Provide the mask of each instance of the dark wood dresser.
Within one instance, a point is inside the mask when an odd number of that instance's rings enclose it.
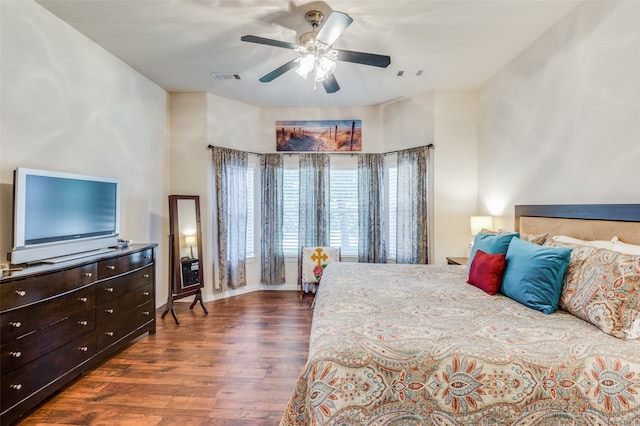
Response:
[[[0,284],[1,393],[0,406],[1,425],[11,424],[64,385],[121,349],[131,341],[144,333],[155,334],[155,256],[156,244],[147,245],[137,244],[108,253],[50,265],[37,265],[2,277]]]

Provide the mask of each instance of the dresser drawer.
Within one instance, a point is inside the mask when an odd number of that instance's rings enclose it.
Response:
[[[50,298],[57,295],[88,285],[96,280],[96,263],[75,268],[52,273],[13,281],[0,285],[0,311],[5,311],[13,309]]]
[[[89,333],[68,344],[3,376],[1,380],[1,398],[3,411],[11,407],[89,359],[96,353],[95,334]]]
[[[131,263],[130,265],[131,269],[135,269],[150,265],[154,262],[153,253],[153,249],[148,249],[129,255]]]
[[[154,320],[155,316],[154,302],[150,300],[146,302],[136,306],[127,312],[121,310],[117,316],[110,313],[103,313],[98,315],[97,330],[97,348],[98,352],[102,351],[137,329],[142,326]]]
[[[41,356],[46,354],[95,329],[96,319],[95,308],[67,317],[57,322],[1,346],[0,351],[1,373],[5,374],[12,370],[28,363]]]
[[[153,284],[151,282],[145,286],[133,290],[116,299],[111,300],[97,306],[97,316],[98,324],[102,324],[105,321],[110,322],[112,318],[125,318],[127,313],[138,306],[146,303],[152,300],[152,288]]]
[[[22,308],[9,311],[0,315],[0,321],[1,327],[0,331],[1,343],[3,345],[15,339],[28,334],[65,318],[90,309],[95,306],[95,288],[91,286],[42,302],[33,304]]]
[[[133,270],[153,263],[153,249],[148,249],[140,252],[133,253],[125,256],[116,257],[98,262],[98,279],[103,279],[123,274]]]
[[[97,284],[96,288],[97,296],[97,304],[101,304],[117,298],[138,288],[145,287],[154,282],[154,269],[155,265],[151,265],[114,279],[104,281]]]

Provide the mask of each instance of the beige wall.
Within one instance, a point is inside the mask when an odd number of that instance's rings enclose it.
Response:
[[[478,134],[479,202],[481,211],[501,216],[501,226],[513,228],[513,208],[514,204],[593,203],[640,203],[640,124],[640,25],[640,2],[584,2],[486,83],[479,91],[479,130]]]
[[[11,247],[12,189],[12,172],[18,166],[117,178],[121,179],[121,236],[136,242],[161,242],[158,252],[159,265],[163,265],[165,260],[164,236],[165,198],[169,175],[165,171],[168,161],[167,109],[168,97],[165,91],[83,36],[33,1],[0,1],[1,56],[0,141],[0,256],[4,259]],[[158,281],[162,288],[167,268],[157,266]],[[157,301],[164,302],[160,294]]]

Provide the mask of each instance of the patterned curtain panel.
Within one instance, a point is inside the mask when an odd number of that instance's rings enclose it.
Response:
[[[403,263],[424,264],[428,263],[428,179],[429,147],[424,146],[398,152],[397,163],[397,246],[396,263]]]
[[[300,246],[329,246],[329,164],[329,154],[299,154],[299,220],[298,241]]]
[[[285,282],[285,267],[283,245],[283,156],[279,154],[264,154],[260,156],[261,172],[261,282],[265,284],[280,284]]]
[[[245,152],[222,148],[213,147],[213,161],[217,207],[218,249],[219,283],[221,291],[226,291],[228,287],[237,288],[246,285],[246,271],[245,267],[246,253],[247,197],[247,172],[248,154]]]
[[[384,237],[386,219],[385,208],[385,179],[384,154],[363,154],[358,156],[358,231],[359,235],[358,242],[358,262],[379,263],[386,263],[387,249]]]

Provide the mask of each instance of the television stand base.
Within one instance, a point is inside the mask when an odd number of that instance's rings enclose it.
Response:
[[[50,264],[55,264],[68,261],[73,260],[79,259],[85,257],[98,255],[115,251],[115,248],[104,248],[102,249],[93,250],[84,252],[76,253],[69,255],[51,258],[42,260],[41,263]]]

